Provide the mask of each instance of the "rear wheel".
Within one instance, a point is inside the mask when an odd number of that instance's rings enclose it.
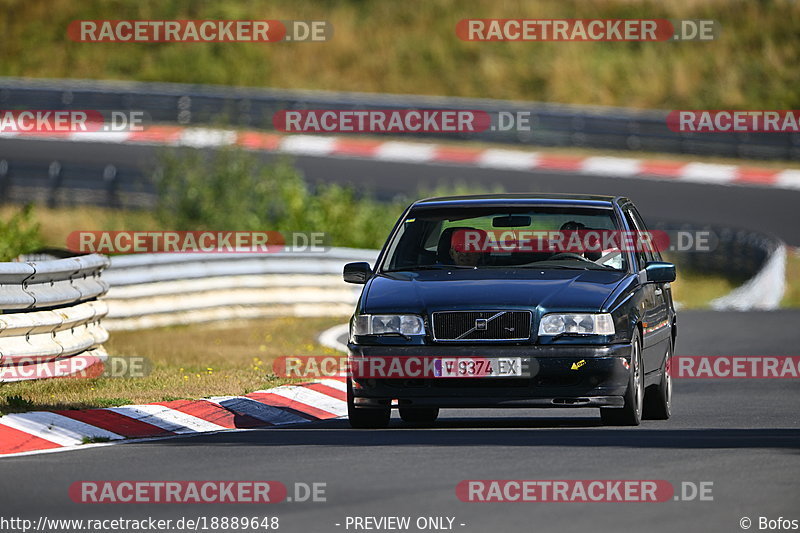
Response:
[[[399,413],[401,418],[404,422],[416,424],[433,424],[439,416],[439,408],[409,408],[399,407]]]
[[[386,428],[389,423],[391,415],[391,409],[389,406],[374,408],[355,407],[352,380],[348,378],[347,385],[347,398],[348,416],[349,422],[352,428],[363,429],[375,429]]]
[[[600,411],[602,423],[606,425],[631,426],[638,426],[641,420],[644,391],[644,375],[641,354],[641,345],[637,329],[632,340],[631,365],[628,386],[624,398],[624,404],[622,408],[601,408]]]
[[[659,384],[647,388],[645,394],[643,410],[644,419],[662,420],[670,419],[671,413],[672,383],[670,366],[673,352],[673,345],[671,340],[663,363],[661,379]]]

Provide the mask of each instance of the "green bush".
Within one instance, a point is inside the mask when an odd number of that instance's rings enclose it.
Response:
[[[351,188],[335,184],[323,184],[312,189],[287,158],[266,166],[250,153],[232,147],[212,154],[189,149],[165,152],[155,180],[160,191],[156,214],[161,225],[174,230],[206,230],[326,232],[330,245],[369,248],[380,247],[407,202],[397,201],[387,204],[358,194]]]
[[[32,206],[27,205],[11,215],[8,220],[0,220],[0,261],[10,261],[21,254],[30,253],[41,247],[43,242],[40,233],[40,227],[34,218]]]

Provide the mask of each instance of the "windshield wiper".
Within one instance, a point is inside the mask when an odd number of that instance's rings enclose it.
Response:
[[[514,266],[509,266],[504,268],[538,269],[556,269],[579,270],[590,270],[590,268],[584,266],[552,265],[539,265],[535,264],[530,264]]]
[[[590,263],[598,268],[594,268],[589,266],[581,266],[577,264],[573,266],[569,265],[552,265],[554,264],[537,265],[536,263],[524,265],[515,268],[529,268],[534,269],[538,268],[547,269],[558,269],[581,270],[619,270],[607,265],[602,265],[592,262]]]
[[[464,265],[419,265],[410,267],[393,269],[383,270],[383,272],[399,272],[410,271],[433,270],[439,270],[462,269],[476,269],[477,267],[468,266]]]

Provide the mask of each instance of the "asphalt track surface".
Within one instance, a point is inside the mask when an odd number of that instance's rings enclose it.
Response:
[[[498,185],[508,192],[541,192],[584,193],[626,196],[632,199],[647,218],[654,220],[710,224],[761,231],[778,236],[791,245],[800,247],[800,227],[796,210],[800,202],[800,191],[761,187],[673,182],[644,178],[623,178],[588,176],[569,172],[501,170],[482,168],[470,165],[445,165],[367,160],[336,157],[294,156],[295,163],[310,182],[334,182],[351,184],[364,191],[371,191],[383,199],[401,193],[415,198],[420,190],[431,190],[438,186],[462,183],[484,187]],[[59,160],[65,168],[69,165],[95,168],[92,175],[101,176],[105,164],[114,164],[121,168],[136,169],[149,173],[148,165],[156,161],[159,147],[140,145],[73,142],[21,139],[1,139],[0,144],[0,158],[11,162],[41,168],[41,175],[46,176],[50,161]],[[262,154],[265,160],[273,159],[275,154]]]
[[[406,427],[396,416],[388,430],[350,430],[345,419],[290,427],[162,440],[0,460],[2,516],[94,519],[199,516],[279,516],[280,531],[303,532],[355,531],[344,527],[347,516],[412,516],[454,516],[455,532],[646,531],[723,532],[740,531],[739,520],[747,515],[758,531],[758,517],[800,519],[800,381],[793,379],[681,380],[675,381],[673,418],[667,421],[646,421],[638,428],[602,427],[596,410],[447,410],[434,428]],[[291,488],[295,482],[325,482],[327,502],[284,502],[270,505],[76,504],[68,496],[69,484],[81,480],[279,480]],[[713,482],[712,501],[671,501],[660,503],[467,503],[457,500],[455,486],[464,479],[666,479],[680,491],[681,482]],[[680,313],[678,355],[800,355],[796,326],[800,321],[800,310],[749,313],[690,311]]]

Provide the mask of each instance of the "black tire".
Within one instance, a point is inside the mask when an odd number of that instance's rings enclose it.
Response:
[[[638,426],[641,421],[644,391],[644,370],[642,362],[641,347],[638,330],[634,334],[632,341],[632,352],[628,386],[624,398],[624,406],[620,408],[600,408],[601,420],[604,425],[625,426]]]
[[[661,370],[662,374],[660,383],[647,388],[644,399],[643,410],[643,418],[654,420],[665,420],[670,418],[671,414],[672,384],[672,379],[670,370],[670,366],[673,353],[673,343],[670,339],[669,347]]]
[[[351,427],[357,429],[377,429],[386,428],[389,423],[391,415],[391,409],[389,406],[376,408],[360,408],[355,406],[351,379],[348,378],[347,385],[347,396],[348,418]]]
[[[405,422],[414,424],[425,425],[433,424],[439,416],[439,408],[420,408],[400,407],[399,412],[401,419]]]

